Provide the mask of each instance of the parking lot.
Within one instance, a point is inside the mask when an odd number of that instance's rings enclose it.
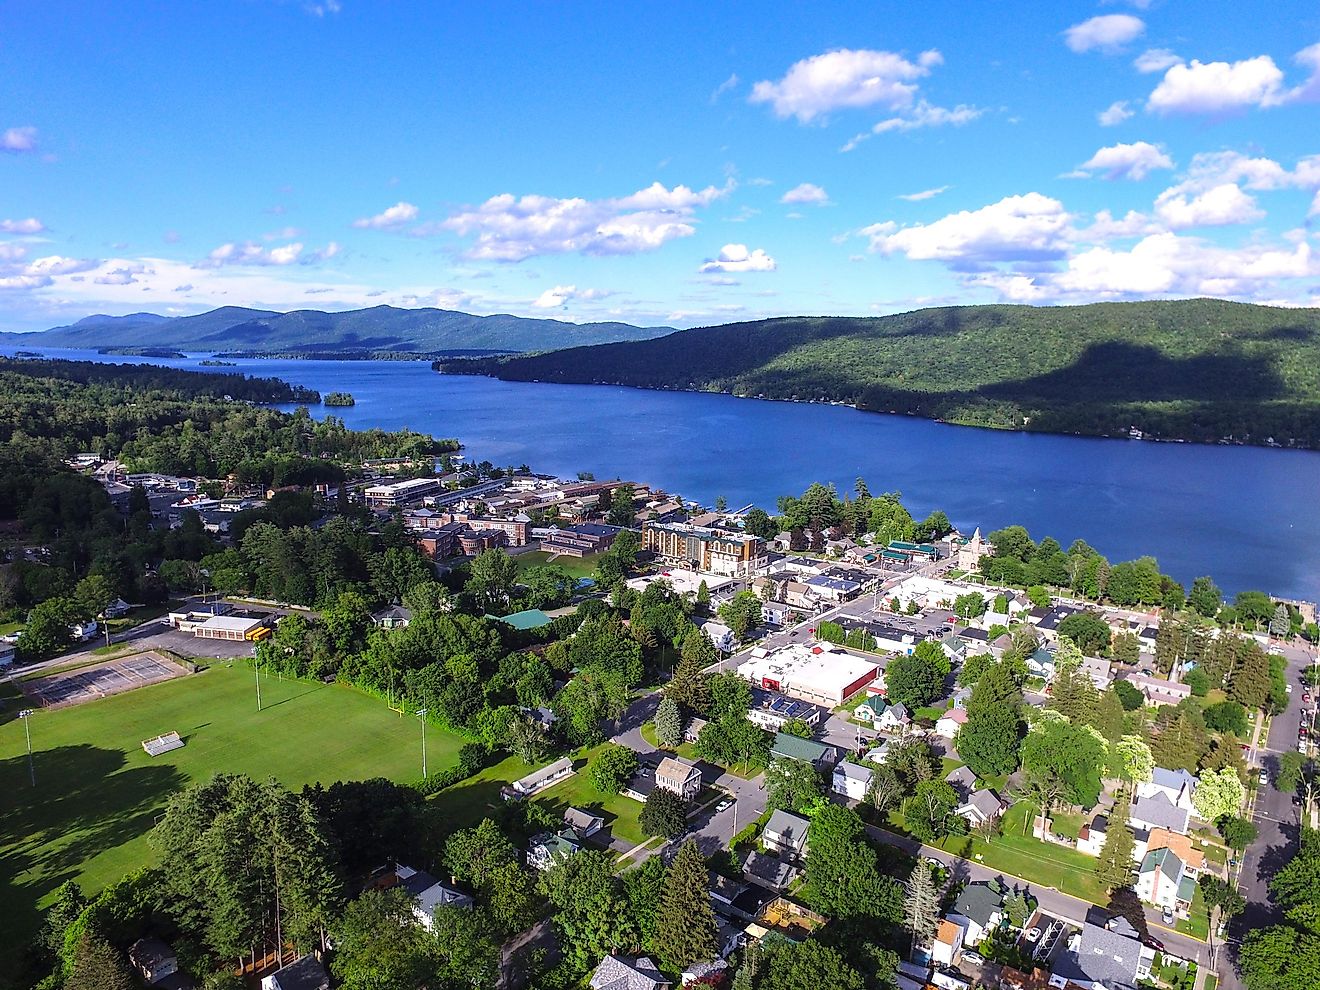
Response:
[[[151,650],[156,649],[165,650],[180,656],[192,659],[203,659],[207,658],[226,659],[251,656],[254,644],[247,640],[235,641],[201,638],[169,627],[167,620],[162,619],[144,625],[133,631],[137,634],[122,641],[131,643],[134,649]]]

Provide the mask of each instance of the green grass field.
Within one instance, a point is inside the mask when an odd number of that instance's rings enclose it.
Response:
[[[384,776],[404,782],[420,778],[420,726],[415,718],[402,718],[376,699],[344,686],[262,677],[263,711],[257,712],[252,670],[224,661],[204,672],[66,709],[38,712],[30,719],[37,787],[30,785],[22,721],[15,716],[22,704],[11,695],[0,712],[0,931],[0,972],[11,970],[12,957],[40,921],[39,912],[56,886],[72,878],[89,894],[155,858],[146,838],[171,793],[220,771],[243,772],[259,779],[273,777],[292,789],[311,782]],[[435,727],[427,727],[428,762],[432,771],[454,763],[461,740]],[[184,735],[186,747],[153,759],[142,750],[141,740],[173,730]]]
[[[576,578],[589,578],[594,575],[600,555],[589,555],[584,557],[560,556],[554,560],[552,565],[561,569]],[[529,567],[546,565],[550,557],[549,553],[542,551],[532,551],[515,555],[514,559],[520,571]]]

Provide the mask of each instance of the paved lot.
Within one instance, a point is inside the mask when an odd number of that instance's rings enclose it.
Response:
[[[44,707],[63,707],[82,703],[187,674],[189,671],[159,653],[145,652],[126,657],[109,659],[103,663],[19,683],[22,691]]]

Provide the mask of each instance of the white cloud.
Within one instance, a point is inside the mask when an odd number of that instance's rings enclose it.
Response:
[[[1296,101],[1313,101],[1320,100],[1320,42],[1301,50],[1294,56],[1293,61],[1311,70],[1311,75],[1307,81],[1290,92],[1289,99]]]
[[[722,188],[713,186],[697,191],[681,185],[669,189],[658,182],[629,196],[602,200],[565,199],[536,195],[516,197],[511,194],[496,195],[480,205],[454,214],[438,226],[463,236],[476,235],[476,241],[468,253],[472,258],[518,262],[537,255],[575,252],[588,255],[631,254],[655,250],[670,240],[695,234],[695,211],[725,197],[734,187],[732,180]]]
[[[896,198],[902,200],[912,202],[918,202],[928,200],[945,192],[951,187],[947,185],[942,186],[907,194],[899,194]]]
[[[1103,173],[1103,177],[1110,180],[1125,179],[1138,181],[1143,179],[1152,171],[1158,169],[1172,169],[1174,164],[1171,158],[1158,146],[1142,141],[1131,143],[1120,143],[1099,149],[1089,160],[1078,167],[1073,177],[1087,177],[1096,172]]]
[[[142,263],[118,267],[97,276],[94,280],[95,284],[108,285],[125,285],[138,283],[135,276],[147,273],[148,269]]]
[[[804,182],[786,192],[781,198],[779,202],[785,204],[815,204],[824,205],[829,203],[829,196],[822,187],[809,182]]]
[[[0,151],[16,154],[26,153],[35,151],[37,147],[37,128],[30,126],[10,127],[0,134]]]
[[[915,81],[928,75],[931,68],[943,62],[938,51],[925,51],[914,62],[901,55],[886,51],[839,49],[795,62],[780,81],[763,80],[754,85],[749,100],[753,103],[768,103],[779,118],[796,117],[802,124],[835,110],[878,106],[893,110],[905,108],[913,103],[918,88]]]
[[[101,262],[91,259],[70,258],[56,255],[36,259],[29,264],[23,274],[30,275],[65,275],[93,270],[99,266]]]
[[[241,243],[233,242],[222,244],[210,252],[207,258],[193,266],[200,269],[233,266],[283,267],[296,264],[309,265],[334,257],[342,250],[337,242],[331,241],[323,248],[304,252],[304,246],[300,241],[268,248],[251,241]]]
[[[1183,59],[1169,49],[1156,48],[1145,51],[1135,59],[1133,64],[1137,71],[1146,74],[1164,71],[1173,66],[1183,64]]]
[[[732,74],[713,90],[710,97],[710,102],[714,103],[718,101],[722,95],[736,88],[740,82],[739,76],[736,73]]]
[[[902,131],[935,126],[960,126],[978,118],[985,112],[983,108],[961,104],[952,108],[938,107],[921,99],[908,115],[890,118],[879,122],[873,126],[872,133],[879,134],[894,130]]]
[[[1320,190],[1318,190],[1315,195],[1307,215],[1308,219],[1311,218],[1320,217]]]
[[[1109,210],[1101,210],[1096,213],[1090,226],[1075,231],[1075,240],[1079,242],[1102,242],[1114,239],[1124,239],[1163,231],[1163,226],[1141,212],[1131,210],[1121,219],[1115,219]]]
[[[1176,187],[1160,194],[1155,203],[1156,213],[1171,228],[1175,230],[1198,226],[1219,226],[1251,222],[1262,218],[1265,214],[1257,208],[1255,199],[1233,183],[1226,183],[1214,187],[1189,199],[1185,192]]]
[[[1276,106],[1284,101],[1283,73],[1267,54],[1231,63],[1223,62],[1203,63],[1197,60],[1171,67],[1148,99],[1147,109],[1160,114],[1179,113],[1217,113],[1247,108]]]
[[[1103,111],[1097,114],[1098,123],[1102,126],[1114,126],[1120,124],[1134,116],[1134,112],[1129,109],[1128,101],[1116,101]]]
[[[725,244],[716,259],[706,261],[698,270],[702,273],[734,273],[774,271],[777,266],[775,260],[762,249],[749,250],[745,244]]]
[[[1070,216],[1059,201],[1035,192],[1012,196],[977,210],[954,213],[928,224],[919,224],[898,228],[891,222],[866,227],[859,233],[870,238],[870,250],[886,254],[901,253],[914,260],[939,260],[958,268],[1004,261],[1052,260],[1064,256],[1067,248]]]
[[[558,285],[542,292],[531,305],[537,308],[557,308],[573,300],[582,300],[591,301],[605,298],[613,294],[609,291],[591,288],[579,289],[574,285]]]
[[[0,266],[20,261],[26,257],[28,252],[27,247],[22,244],[13,242],[0,242]]]
[[[406,202],[400,202],[373,216],[360,218],[353,221],[353,227],[363,229],[389,230],[398,228],[412,222],[417,218],[419,211],[416,206]]]
[[[0,220],[0,232],[11,234],[37,234],[46,230],[45,225],[35,217],[30,217],[25,219],[8,219]]]
[[[1073,52],[1082,53],[1096,49],[1106,52],[1115,52],[1144,33],[1146,24],[1139,18],[1128,14],[1099,15],[1068,28],[1064,33],[1065,43]]]

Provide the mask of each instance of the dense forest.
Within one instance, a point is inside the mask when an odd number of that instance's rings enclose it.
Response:
[[[1133,426],[1149,436],[1211,442],[1223,439],[1313,447],[1320,444],[1320,310],[1276,308],[1200,299],[1055,307],[992,305],[930,309],[876,318],[782,318],[687,330],[647,341],[581,347],[535,355],[434,363],[441,372],[486,374],[508,380],[621,384],[652,388],[705,390],[777,399],[841,402],[869,410],[905,413],[969,425],[1095,435],[1125,435]]]

